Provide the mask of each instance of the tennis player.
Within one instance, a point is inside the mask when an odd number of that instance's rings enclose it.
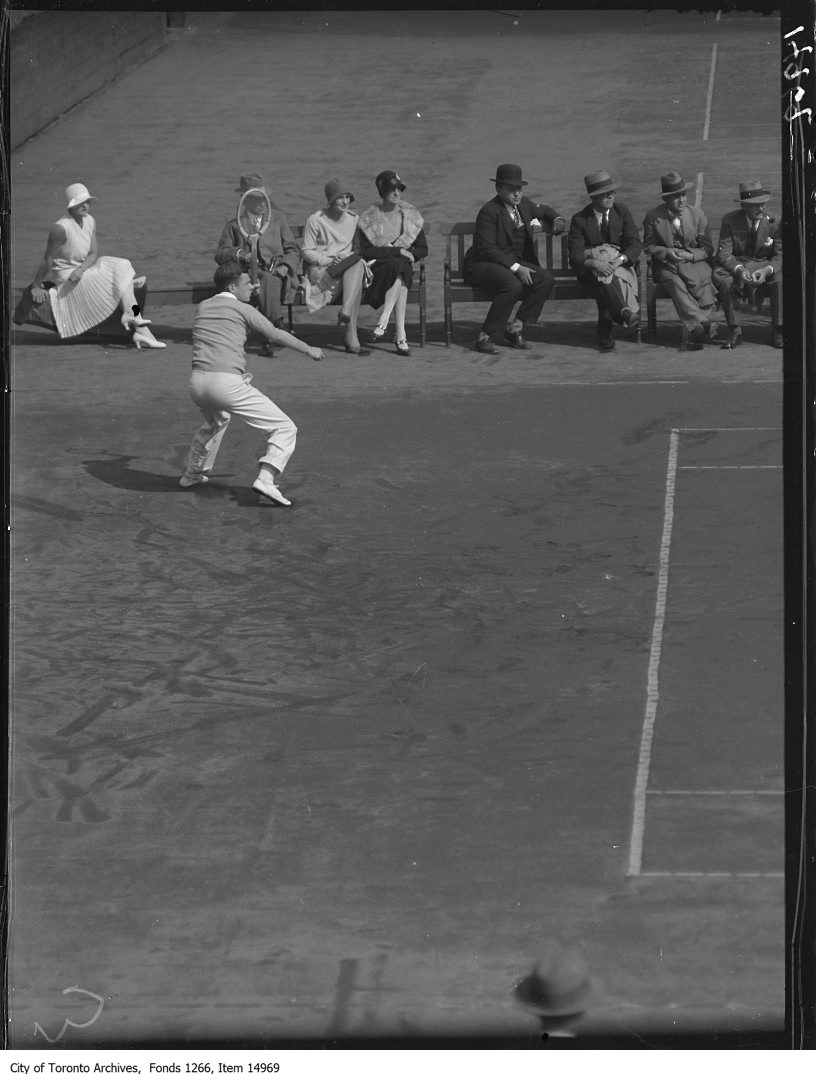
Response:
[[[284,330],[278,328],[249,304],[253,289],[249,274],[236,262],[227,262],[217,269],[213,277],[219,293],[198,305],[194,318],[192,368],[189,394],[204,418],[192,441],[184,473],[178,483],[184,489],[207,482],[223,436],[233,414],[267,434],[267,444],[253,488],[264,497],[282,506],[290,506],[290,502],[278,488],[275,479],[284,469],[294,450],[297,430],[292,420],[265,395],[251,386],[251,375],[247,373],[244,347],[250,327],[271,341],[306,354],[317,361],[325,357],[321,349],[312,347]]]

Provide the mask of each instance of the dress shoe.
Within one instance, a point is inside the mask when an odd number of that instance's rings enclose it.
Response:
[[[622,323],[628,328],[633,328],[637,326],[639,318],[637,313],[628,307],[624,307],[620,314]]]
[[[371,331],[372,338],[374,342],[379,342],[383,340],[387,330],[387,326],[382,326],[381,324],[377,324]]]
[[[360,346],[355,348],[346,343],[345,342],[344,347],[346,352],[352,354],[359,356],[368,356],[371,352],[367,349]]]
[[[606,319],[599,319],[597,329],[599,350],[603,353],[611,351],[615,349],[614,331],[613,323]]]
[[[179,486],[182,488],[188,488],[207,483],[209,479],[207,475],[202,473],[196,473],[190,474],[186,473],[179,479]]]
[[[274,357],[274,347],[271,342],[267,341],[262,346],[260,352],[261,356],[268,357]]]
[[[721,349],[732,350],[743,343],[741,329],[737,326],[729,328],[728,339],[721,345]]]
[[[601,353],[609,352],[615,349],[616,345],[616,341],[611,336],[607,337],[599,337],[598,346]]]
[[[397,355],[404,357],[410,357],[410,349],[406,340],[402,340],[398,341],[395,341],[395,347]]]
[[[771,345],[776,349],[782,349],[784,346],[784,339],[782,330],[778,328],[774,328],[772,332],[771,341]]]
[[[479,353],[495,355],[499,353],[498,350],[489,337],[479,337],[475,343],[475,348]]]
[[[693,330],[689,333],[688,342],[689,349],[694,350],[701,350],[703,349],[707,333],[704,325],[700,323],[695,326]]]
[[[275,483],[270,474],[265,472],[261,472],[253,484],[253,489],[262,495],[276,503],[285,506],[291,506],[291,501],[286,498]]]
[[[167,344],[156,339],[147,327],[141,327],[134,330],[132,338],[137,348],[140,349],[143,347],[150,349],[162,349],[166,348]]]
[[[521,330],[515,331],[507,329],[504,334],[503,340],[507,345],[516,349],[529,349],[529,345],[523,338]]]

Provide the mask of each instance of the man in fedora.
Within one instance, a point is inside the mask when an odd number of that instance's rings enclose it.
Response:
[[[268,320],[280,329],[284,329],[284,305],[292,299],[297,283],[297,275],[300,265],[300,253],[299,248],[283,213],[272,204],[269,225],[259,239],[245,239],[238,225],[237,215],[224,226],[215,255],[215,261],[220,265],[235,261],[245,266],[249,264],[253,241],[258,243],[258,291],[252,302]],[[241,195],[253,188],[265,189],[263,176],[258,173],[250,173],[241,176],[235,192]],[[270,357],[273,353],[272,344],[268,341],[263,344],[262,354]]]
[[[584,181],[591,203],[571,218],[568,240],[569,263],[577,274],[579,281],[593,287],[598,311],[597,331],[600,351],[611,351],[615,346],[613,332],[615,323],[633,328],[638,322],[637,278],[633,266],[637,264],[642,248],[638,230],[630,211],[625,205],[616,201],[616,185],[606,170],[586,174]]]
[[[729,330],[728,340],[723,346],[730,349],[742,343],[738,304],[740,299],[754,300],[759,304],[764,297],[770,296],[772,329],[771,344],[778,349],[783,347],[782,318],[782,245],[780,224],[764,210],[771,195],[756,178],[740,183],[738,201],[742,208],[726,213],[722,220],[715,262],[714,281]]]
[[[523,195],[522,190],[527,184],[518,165],[503,164],[498,167],[494,181],[497,195],[483,206],[477,216],[474,240],[465,257],[463,271],[465,283],[491,293],[492,301],[476,343],[476,349],[482,353],[497,354],[493,341],[499,334],[506,345],[519,349],[527,349],[528,345],[523,336],[524,324],[536,322],[555,283],[554,273],[540,266],[534,236],[534,220],[539,227],[547,224],[555,235],[566,229],[566,220],[550,206],[535,203]],[[521,302],[514,319],[511,315],[517,302]]]
[[[701,210],[687,204],[687,193],[695,187],[686,183],[678,172],[670,171],[661,176],[661,205],[647,212],[643,222],[643,249],[650,259],[653,281],[666,287],[688,336],[691,349],[702,349],[706,339],[712,339],[715,328],[711,321],[716,299],[710,262],[713,255],[713,244],[705,215]]]

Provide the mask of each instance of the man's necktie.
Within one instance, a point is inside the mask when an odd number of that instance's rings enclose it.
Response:
[[[751,247],[751,253],[755,253],[756,251],[757,238],[760,221],[758,219],[752,222],[750,243]]]
[[[607,209],[603,215],[603,219],[601,229],[602,238],[605,243],[611,242],[609,220],[609,212]]]
[[[511,212],[513,223],[516,228],[521,228],[522,224],[520,214],[518,209],[515,205],[511,207]]]

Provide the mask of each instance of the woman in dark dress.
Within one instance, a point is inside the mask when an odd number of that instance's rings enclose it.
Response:
[[[374,309],[383,308],[378,322],[372,333],[374,341],[384,339],[392,309],[394,311],[396,352],[402,356],[410,356],[410,351],[406,340],[405,317],[408,290],[413,280],[413,264],[428,255],[428,245],[423,230],[423,218],[415,207],[402,199],[402,192],[407,188],[395,171],[387,170],[380,173],[375,181],[381,200],[380,204],[371,206],[359,217],[360,251],[364,260],[369,263],[373,277],[364,294],[363,301]]]

